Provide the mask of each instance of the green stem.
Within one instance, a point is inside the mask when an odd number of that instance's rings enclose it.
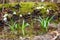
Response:
[[[22,33],[24,37],[25,34],[24,29],[22,29]]]

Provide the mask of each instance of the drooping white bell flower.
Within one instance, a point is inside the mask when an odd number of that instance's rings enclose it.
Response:
[[[36,9],[40,9],[44,8],[45,10],[45,7],[43,6],[38,6],[40,7],[36,7]]]
[[[13,13],[14,14],[16,14],[15,10]]]
[[[41,8],[45,8],[43,5]]]
[[[49,9],[47,9],[47,13],[49,13]]]
[[[4,17],[3,20],[5,22],[7,22],[7,17]]]
[[[30,24],[26,23],[26,27],[27,26]]]
[[[27,14],[32,14],[30,12]]]
[[[20,17],[22,17],[22,14],[20,14]]]
[[[41,7],[36,7],[36,9],[41,9]]]
[[[7,14],[6,14],[2,17],[7,17],[9,15]]]

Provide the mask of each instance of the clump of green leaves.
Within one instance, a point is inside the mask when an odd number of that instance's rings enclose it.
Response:
[[[25,23],[24,19],[21,26],[21,29],[24,36],[25,34],[25,28],[30,24],[26,23]]]
[[[17,23],[13,23],[15,24],[9,25],[11,30],[11,31],[15,31],[16,29],[20,28],[20,25]]]
[[[49,17],[43,19],[43,18],[39,16],[38,22],[39,20],[40,24],[40,25],[43,31],[46,32],[48,31],[48,26],[51,21],[52,20],[54,16],[53,15],[50,19]]]
[[[9,25],[10,29],[12,32],[20,30],[21,30],[24,37],[25,33],[25,28],[30,24],[26,23],[23,19],[22,25],[21,25],[18,23],[11,21],[14,23]]]
[[[11,31],[13,32],[17,30],[20,30],[20,24],[15,22],[12,20],[10,20],[9,24],[8,24],[10,28]]]

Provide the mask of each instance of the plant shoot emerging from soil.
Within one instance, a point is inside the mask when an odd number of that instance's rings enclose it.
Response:
[[[50,18],[48,17],[44,19],[43,18],[39,16],[38,22],[39,20],[41,27],[44,32],[47,32],[48,30],[48,26],[52,19],[53,19],[54,15]]]
[[[10,25],[9,26],[12,32],[20,30],[21,30],[24,37],[25,33],[25,28],[30,25],[23,20],[22,25],[19,24],[21,23],[17,23],[12,21],[14,23]]]

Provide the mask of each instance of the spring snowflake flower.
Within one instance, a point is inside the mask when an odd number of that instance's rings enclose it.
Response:
[[[36,7],[36,9],[41,9],[41,7]]]
[[[47,13],[49,13],[49,10],[47,8]]]
[[[7,20],[6,16],[5,18],[4,16],[3,21],[5,21],[6,23]]]
[[[26,26],[30,25],[28,24],[27,22]]]
[[[16,14],[15,10],[13,13],[14,14]]]
[[[30,12],[27,14],[32,14]]]
[[[22,17],[22,14],[20,14],[20,17]]]
[[[36,9],[40,9],[44,8],[45,10],[45,7],[43,6],[38,6],[40,7],[36,7]]]
[[[43,5],[41,8],[45,8]]]
[[[7,14],[6,14],[2,17],[7,17],[9,15]]]

